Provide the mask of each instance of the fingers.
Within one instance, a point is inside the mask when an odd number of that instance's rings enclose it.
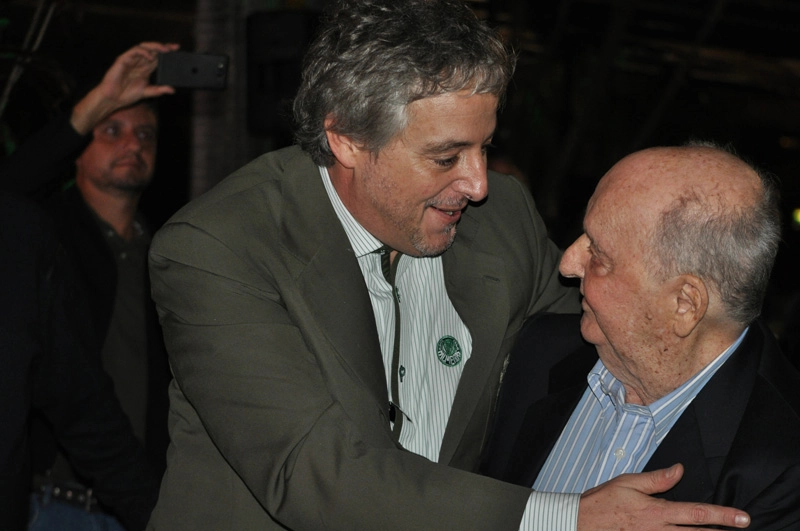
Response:
[[[635,529],[639,531],[659,531],[672,529],[676,526],[687,526],[694,529],[706,529],[702,526],[713,526],[720,525],[738,528],[748,527],[750,520],[748,514],[737,509],[691,502],[672,502],[651,497],[650,495],[667,491],[679,481],[683,474],[683,467],[679,464],[669,468],[645,473],[622,475],[585,492],[581,497],[578,519],[578,531],[600,531],[626,529]]]
[[[175,93],[175,89],[171,86],[167,85],[151,85],[144,88],[142,92],[142,99],[147,98],[151,98]]]
[[[151,98],[174,93],[174,88],[170,86],[150,85],[150,76],[157,67],[158,54],[177,50],[180,46],[175,43],[143,42],[129,49],[119,56],[107,71],[100,83],[78,102],[74,108],[71,117],[72,126],[81,134],[86,134],[106,117],[117,110],[145,98]]]
[[[617,479],[621,486],[628,487],[649,495],[665,492],[675,486],[681,480],[683,473],[683,466],[679,463],[667,469],[663,469],[637,474],[628,474],[620,476]]]
[[[663,521],[673,525],[724,525],[732,527],[746,527],[750,521],[749,516],[745,512],[736,509],[705,504],[676,502],[664,502],[666,505],[664,510]],[[650,495],[665,492],[675,486],[682,478],[684,469],[680,463],[669,468],[638,474],[631,474],[618,477],[621,486],[637,490],[642,493]]]
[[[750,522],[749,514],[737,509],[706,504],[683,502],[669,502],[665,501],[662,516],[664,522],[671,526],[678,525],[696,526],[719,525],[738,528],[746,528]]]
[[[120,57],[124,56],[128,54],[135,55],[143,55],[150,59],[156,59],[159,53],[166,53],[176,51],[180,48],[179,44],[175,43],[143,42],[134,46],[122,54]]]
[[[156,68],[157,64],[158,55],[162,53],[168,53],[179,49],[179,44],[173,43],[143,42],[129,49],[118,57],[109,69],[109,73],[113,73],[116,70],[125,69],[127,70],[144,67],[151,72]]]
[[[176,43],[170,43],[148,42],[142,42],[136,46],[158,53],[166,53],[178,50],[180,46]]]

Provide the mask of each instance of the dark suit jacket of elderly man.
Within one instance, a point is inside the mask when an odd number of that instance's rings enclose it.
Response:
[[[771,332],[761,321],[752,324],[743,342],[709,381],[678,420],[646,465],[644,471],[667,467],[679,462],[685,466],[684,477],[675,488],[660,496],[669,500],[706,502],[743,509],[752,516],[751,530],[800,530],[800,376],[781,353]],[[526,324],[512,353],[498,408],[497,428],[488,447],[484,473],[525,487],[533,484],[586,387],[586,376],[598,359],[594,346],[584,343],[580,336],[580,317],[576,315],[539,315]]]
[[[560,285],[557,269],[559,253],[550,240],[527,192],[512,178],[490,174],[488,199],[465,210],[454,245],[442,257],[448,295],[473,336],[473,354],[465,366],[442,443],[438,465],[400,448],[392,436],[387,418],[388,396],[375,318],[359,265],[326,193],[317,166],[296,146],[260,157],[179,212],[155,236],[151,252],[152,287],[164,329],[173,373],[168,468],[150,526],[156,529],[310,529],[516,529],[530,491],[467,472],[476,470],[488,430],[506,357],[526,317],[541,311],[578,311],[577,293]]]

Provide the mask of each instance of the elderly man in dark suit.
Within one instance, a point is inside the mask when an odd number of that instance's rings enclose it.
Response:
[[[757,320],[780,237],[776,187],[771,179],[727,151],[709,144],[696,143],[681,147],[648,149],[625,158],[606,174],[589,202],[582,235],[562,256],[561,273],[582,279],[583,317],[544,315],[530,321],[512,353],[485,472],[494,477],[545,491],[583,492],[619,475],[682,463],[686,471],[681,483],[662,495],[666,499],[716,503],[745,509],[751,515],[753,528],[761,530],[799,529],[800,521],[800,376],[783,357],[769,329]]]
[[[154,529],[309,529],[516,529],[520,528],[575,529],[579,496],[543,495],[474,474],[490,421],[505,359],[525,318],[541,311],[577,311],[577,293],[558,284],[558,255],[526,190],[513,178],[487,173],[485,153],[495,131],[497,105],[513,70],[513,60],[497,36],[462,3],[452,0],[361,0],[334,3],[307,57],[302,84],[294,106],[299,146],[262,156],[180,211],[155,237],[151,253],[152,282],[173,370],[168,468],[151,522]],[[631,511],[634,522],[652,521],[653,510],[678,523],[732,522],[740,512],[708,506],[707,519],[693,520],[693,506],[660,504],[639,491],[667,487],[674,481],[661,472],[601,489]],[[584,529],[598,529],[615,517],[589,503]]]

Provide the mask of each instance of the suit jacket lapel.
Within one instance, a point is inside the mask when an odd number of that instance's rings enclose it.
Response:
[[[523,423],[518,440],[515,444],[504,476],[506,480],[516,484],[531,487],[538,476],[552,449],[556,443],[585,389],[585,385],[581,384],[569,388],[555,394],[550,395],[539,401],[529,408]]]
[[[594,347],[584,345],[548,369],[548,379],[547,394],[530,406],[523,421],[517,441],[513,448],[503,479],[524,486],[532,486],[586,388],[586,376],[598,359]]]
[[[707,501],[713,492],[714,481],[711,477],[707,462],[707,458],[700,427],[697,421],[697,415],[694,406],[690,405],[684,412],[670,431],[668,435],[645,466],[644,471],[649,471],[669,467],[677,463],[682,463],[684,467],[684,477],[673,489],[655,496],[670,500],[690,500]]]
[[[361,271],[346,235],[331,205],[317,168],[304,156],[290,159],[285,170],[293,179],[283,179],[283,201],[281,206],[284,259],[296,285],[298,291],[286,290],[287,296],[299,294],[298,300],[291,301],[291,307],[306,309],[296,318],[305,323],[310,315],[321,334],[308,334],[308,340],[316,341],[320,335],[327,339],[352,373],[376,398],[381,404],[388,404],[384,370],[374,316]]]
[[[509,302],[507,296],[506,275],[502,260],[496,256],[474,251],[471,246],[480,224],[467,210],[458,226],[458,234],[453,245],[443,256],[443,264],[446,287],[450,299],[459,315],[470,331],[472,338],[472,354],[464,368],[445,433],[438,462],[448,463],[453,456],[480,400],[501,347],[509,318]]]

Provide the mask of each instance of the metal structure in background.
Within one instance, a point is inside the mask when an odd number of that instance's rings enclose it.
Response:
[[[38,49],[49,25],[58,2],[54,1],[48,4],[47,0],[40,0],[37,7],[22,46],[7,80],[0,100],[0,118],[1,120],[9,100],[12,89],[22,74],[26,66]]]
[[[773,171],[796,167],[800,154],[800,49],[793,43],[800,42],[800,2],[793,0],[510,0],[472,0],[470,5],[503,33],[519,53],[519,64],[495,141],[529,178],[539,206],[560,244],[566,242],[580,226],[565,227],[564,219],[576,218],[598,178],[614,162],[631,151],[653,144],[682,142],[692,135],[733,143],[745,155],[774,164]],[[785,182],[786,195],[800,197],[800,186],[794,177]]]

